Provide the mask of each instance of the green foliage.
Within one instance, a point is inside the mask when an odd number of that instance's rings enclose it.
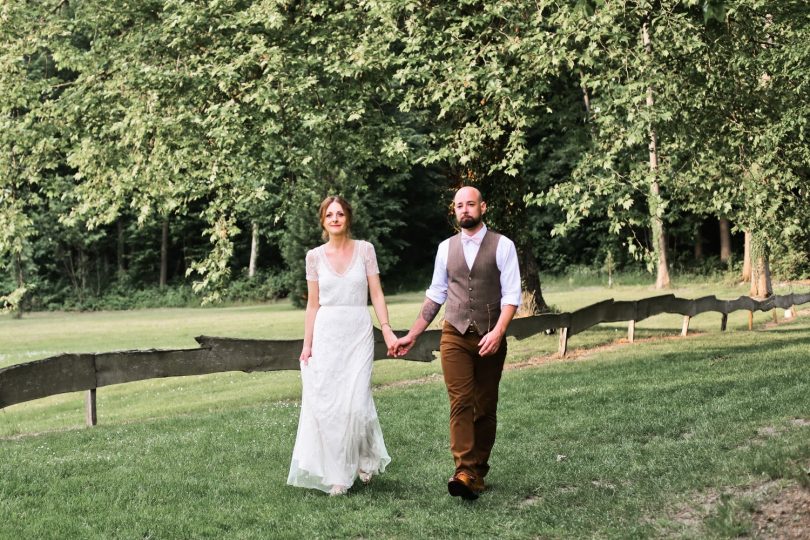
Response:
[[[241,276],[231,281],[227,289],[223,295],[223,300],[227,302],[263,302],[276,300],[287,295],[287,290],[284,283],[284,276],[279,273],[258,272],[254,277]]]
[[[61,310],[96,311],[123,310],[153,308],[178,308],[199,305],[200,299],[193,292],[190,286],[179,285],[163,288],[156,286],[146,289],[136,289],[116,284],[107,289],[102,296],[90,296],[77,301],[75,296],[69,296],[56,307]]]
[[[18,311],[63,302],[76,306],[114,286],[122,262],[135,290],[148,289],[157,281],[161,223],[170,223],[168,279],[187,284],[206,302],[226,299],[231,282],[240,281],[253,223],[261,230],[265,270],[282,281],[272,289],[303,301],[303,255],[320,241],[315,210],[322,196],[338,192],[348,197],[357,210],[356,236],[375,242],[384,277],[400,287],[430,266],[434,244],[450,231],[445,204],[456,186],[479,185],[488,200],[490,225],[516,239],[525,276],[562,271],[569,264],[598,265],[608,254],[621,264],[651,263],[657,219],[682,246],[696,221],[725,217],[770,245],[781,275],[805,276],[808,264],[802,257],[809,228],[810,148],[807,139],[810,40],[807,2],[748,0],[633,2],[496,2],[420,3],[407,0],[370,0],[357,4],[228,0],[215,2],[79,0],[57,4],[8,0],[0,12],[0,267],[4,308]],[[648,146],[653,132],[657,137],[658,168],[651,173]],[[120,224],[126,246],[122,257],[117,243]],[[652,44],[646,48],[641,28],[647,28]]]
[[[674,224],[686,209],[701,215],[729,216],[741,228],[757,231],[770,242],[797,229],[795,223],[807,223],[800,207],[808,186],[806,141],[802,129],[808,100],[799,98],[795,89],[807,89],[808,70],[795,62],[806,54],[807,9],[797,2],[787,2],[776,8],[768,2],[709,2],[700,11],[698,3],[662,2],[652,6],[642,3],[597,5],[587,15],[561,7],[551,13],[552,25],[569,30],[555,34],[557,51],[581,51],[568,59],[590,96],[593,149],[578,161],[569,178],[530,198],[531,202],[561,207],[566,217],[555,224],[554,233],[563,235],[591,215],[608,222],[611,234],[627,238],[626,246],[641,256],[652,246],[637,240],[649,214]],[[662,199],[648,198],[647,145],[651,128],[657,133]],[[648,54],[642,47],[640,29],[648,21],[653,46]],[[647,88],[653,91],[654,107],[644,106]],[[727,13],[723,27],[703,20],[716,18]],[[579,46],[570,49],[567,39]]]
[[[358,183],[345,173],[327,177],[323,181],[310,183],[307,187],[292,190],[285,214],[285,231],[280,240],[281,251],[288,268],[285,274],[285,284],[295,305],[302,306],[306,303],[306,284],[304,276],[304,259],[307,251],[323,243],[322,232],[318,214],[319,203],[328,195],[340,195],[346,198],[353,207],[352,235],[356,238],[374,243],[381,274],[384,280],[386,275],[399,273],[397,250],[401,251],[407,245],[400,232],[408,226],[406,219],[413,219],[412,209],[401,203],[408,198],[405,190],[414,188],[429,192],[433,190],[428,178],[409,182],[406,175],[383,171],[372,171],[364,183]],[[435,237],[437,231],[431,231],[430,235]]]
[[[52,91],[51,87],[59,81],[52,59],[38,44],[38,19],[45,16],[47,7],[41,4],[30,6],[24,2],[11,2],[4,5],[0,14],[0,117],[0,269],[4,268],[14,275],[15,289],[3,296],[0,308],[20,311],[27,291],[28,275],[34,270],[31,265],[31,243],[36,233],[33,217],[40,187],[47,184],[49,174],[57,164],[59,157],[55,146],[56,134],[44,110]]]
[[[770,257],[770,268],[772,273],[775,278],[785,280],[805,280],[810,279],[810,239],[804,235],[798,238],[794,237],[790,238],[795,242],[787,245],[781,243],[771,244]]]

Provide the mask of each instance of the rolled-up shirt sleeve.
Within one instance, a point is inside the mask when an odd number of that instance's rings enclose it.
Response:
[[[445,240],[439,245],[436,256],[433,275],[431,284],[429,288],[426,292],[426,297],[440,305],[444,304],[447,298],[448,281],[447,268],[447,261],[449,250],[449,240]]]
[[[510,239],[502,236],[499,241],[496,253],[496,263],[500,273],[501,295],[501,308],[505,305],[511,305],[519,307],[521,303],[521,281],[518,260],[515,245]]]

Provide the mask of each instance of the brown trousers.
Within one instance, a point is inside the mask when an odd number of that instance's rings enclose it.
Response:
[[[466,472],[483,478],[489,470],[488,462],[496,436],[498,389],[507,349],[505,336],[499,349],[494,355],[482,357],[478,354],[480,336],[473,331],[463,335],[446,321],[442,331],[440,346],[442,368],[450,402],[450,445],[457,472]]]

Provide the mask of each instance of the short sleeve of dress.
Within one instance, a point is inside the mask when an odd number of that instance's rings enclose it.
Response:
[[[315,249],[307,251],[306,260],[306,279],[309,281],[318,281],[317,262],[317,254]]]
[[[380,273],[376,257],[376,253],[373,244],[368,242],[364,242],[364,266],[365,264],[366,275],[371,275]]]

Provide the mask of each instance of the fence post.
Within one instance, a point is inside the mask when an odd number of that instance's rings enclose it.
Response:
[[[794,305],[792,305],[790,309],[792,316],[792,318],[796,318],[798,314],[797,311],[795,303]]]
[[[628,339],[629,343],[633,343],[634,341],[635,325],[636,320],[630,320],[628,326]]]
[[[97,410],[96,389],[94,388],[86,391],[85,402],[86,424],[89,428],[97,424]]]
[[[682,331],[681,332],[681,336],[687,336],[688,330],[689,325],[691,317],[689,315],[685,315],[683,321]]]
[[[752,330],[753,328],[753,311],[748,311],[748,330]]]
[[[569,327],[564,327],[560,329],[559,342],[559,347],[558,351],[560,357],[564,357],[567,351],[567,347],[568,335]]]
[[[722,314],[721,322],[721,326],[720,330],[722,331],[726,331],[727,325],[728,316],[727,312]]]
[[[778,316],[776,308],[775,307],[772,311],[772,315],[773,321],[774,323],[778,323]]]

